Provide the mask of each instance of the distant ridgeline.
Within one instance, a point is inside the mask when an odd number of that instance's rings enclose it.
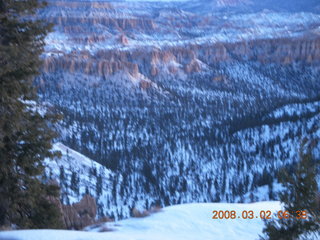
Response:
[[[258,0],[202,0],[200,3],[206,3],[206,8],[210,7],[210,5],[213,9],[220,8],[233,8],[240,11],[257,11],[265,9],[269,9],[275,11],[310,11],[320,13],[320,5],[319,1],[315,0],[307,0],[303,1],[299,0],[280,0],[282,1],[274,0],[262,0],[264,1]],[[203,6],[203,4],[198,5]]]
[[[85,172],[59,169],[55,176],[68,171],[63,198],[65,204],[76,196],[89,192],[97,197],[99,215],[112,215],[117,218],[128,217],[133,207],[148,208],[153,205],[169,205],[181,203],[223,201],[234,202],[276,199],[274,181],[275,175],[281,167],[291,168],[297,160],[300,143],[304,137],[315,138],[320,136],[319,124],[320,116],[320,16],[314,12],[277,12],[273,10],[256,11],[243,9],[238,12],[220,9],[215,12],[194,7],[191,2],[180,5],[176,3],[115,3],[69,2],[53,2],[40,14],[56,24],[55,31],[48,36],[42,76],[38,79],[39,93],[42,100],[50,103],[65,115],[60,127],[61,133],[60,142],[98,162],[99,166]],[[76,181],[87,182],[78,188],[70,180]]]

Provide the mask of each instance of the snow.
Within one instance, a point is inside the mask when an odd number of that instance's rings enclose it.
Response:
[[[98,168],[98,169],[102,167],[100,164],[90,159],[76,151],[66,146],[59,142],[55,144],[54,143],[53,150],[58,151],[59,151],[63,154],[61,155],[67,156],[68,154],[69,158],[67,160],[69,165],[73,165],[72,167],[76,168],[77,167],[78,167],[81,163],[82,167],[86,167],[89,168],[94,166],[94,167]],[[62,163],[62,161],[63,160],[59,159],[59,162]],[[47,159],[47,162],[51,163],[50,159],[49,162]]]
[[[72,240],[88,239],[97,240],[103,239],[114,240],[177,240],[181,239],[186,240],[192,240],[199,239],[204,240],[208,239],[223,240],[230,240],[234,239],[241,240],[253,240],[258,239],[262,232],[264,224],[260,218],[248,219],[243,219],[239,218],[233,219],[212,219],[212,211],[217,210],[235,210],[238,217],[243,210],[250,210],[254,211],[255,216],[259,216],[261,210],[265,211],[269,210],[273,212],[280,210],[280,202],[257,202],[259,203],[243,204],[213,203],[199,203],[179,205],[167,207],[163,209],[159,212],[145,218],[132,218],[113,223],[107,223],[97,228],[93,228],[90,232],[78,231],[54,230],[25,230],[0,232],[0,239],[31,240],[61,240],[65,239]],[[97,232],[106,227],[114,230],[107,232]]]
[[[86,192],[86,188],[88,188],[90,194],[97,199],[97,204],[103,206],[106,204],[108,197],[111,198],[111,187],[109,179],[111,178],[113,173],[108,169],[100,164],[90,159],[76,151],[58,142],[53,145],[53,151],[60,151],[62,156],[61,158],[49,159],[45,159],[46,167],[46,175],[55,180],[59,182],[61,187],[62,195],[66,194],[66,200],[64,197],[63,202],[65,204],[70,204],[75,203],[80,201]],[[97,196],[96,193],[96,187],[97,177],[92,175],[93,168],[96,170],[97,176],[101,175],[103,182],[102,191],[101,195]],[[78,193],[72,190],[71,186],[72,184],[71,179],[72,173],[76,173],[79,179],[78,187],[80,188]],[[64,169],[65,181],[64,183],[60,183],[61,166]],[[109,206],[108,210],[113,210],[113,207]]]
[[[202,14],[185,11],[182,6],[187,4],[190,0],[127,0],[124,2],[112,2],[112,5],[108,8],[87,7],[87,5],[81,5],[77,8],[60,7],[52,7],[43,12],[43,17],[48,18],[63,18],[68,23],[69,20],[75,18],[89,18],[96,19],[97,23],[87,31],[77,32],[79,31],[66,30],[64,25],[60,23],[56,25],[55,30],[46,37],[45,55],[58,55],[62,53],[67,54],[76,51],[88,51],[93,54],[98,51],[104,50],[131,51],[142,48],[157,48],[161,49],[171,47],[184,47],[190,45],[197,45],[221,43],[230,43],[248,41],[255,39],[267,39],[293,37],[302,37],[311,31],[319,35],[319,29],[320,15],[308,12],[291,13],[283,12],[262,11],[253,13],[228,13],[228,15],[217,12],[209,12],[205,15],[210,21],[205,25],[197,23],[203,18]],[[145,26],[137,26],[133,29],[129,30],[121,29],[121,31],[115,30],[112,25],[99,24],[104,19],[111,19],[116,22],[123,19],[134,20],[144,23]],[[125,34],[129,40],[129,45],[122,46],[117,39],[120,34]],[[85,40],[93,36],[103,36],[100,41],[89,42]],[[217,6],[229,5],[220,0]],[[148,21],[152,22],[153,27],[148,27]],[[179,26],[186,22],[186,26]],[[163,9],[159,11],[159,5]]]
[[[271,117],[280,118],[286,115],[289,116],[300,116],[306,113],[315,113],[319,112],[320,106],[320,102],[318,101],[314,102],[305,104],[293,104],[287,105],[281,108],[275,110],[274,112],[270,113],[268,117]]]

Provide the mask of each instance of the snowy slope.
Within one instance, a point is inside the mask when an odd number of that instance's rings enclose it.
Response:
[[[57,143],[53,145],[53,150],[61,152],[62,156],[63,157],[54,159],[55,160],[46,159],[46,178],[55,180],[59,183],[61,190],[61,199],[64,204],[71,204],[80,201],[85,194],[88,193],[93,196],[96,200],[98,208],[98,217],[107,215],[110,216],[116,215],[117,207],[124,204],[121,202],[114,202],[110,203],[110,199],[112,199],[112,190],[113,190],[111,181],[114,177],[113,173],[105,167],[98,163],[75,151],[61,143]],[[101,186],[99,190],[97,186],[100,180]]]
[[[114,223],[107,223],[106,226],[115,230],[110,232],[94,232],[99,230],[99,228],[91,230],[93,232],[60,231],[52,230],[29,230],[5,232],[0,232],[0,239],[31,240],[65,240],[63,239],[72,240],[88,239],[95,240],[105,239],[112,240],[194,240],[252,240],[258,239],[263,227],[263,221],[259,218],[255,218],[251,220],[238,219],[218,220],[212,219],[212,210],[235,210],[238,216],[244,210],[254,210],[255,216],[259,216],[259,212],[263,210],[265,211],[269,210],[275,212],[280,209],[280,202],[258,202],[260,203],[245,204],[202,203],[179,205],[164,208],[161,212],[157,213],[145,218],[132,218]]]

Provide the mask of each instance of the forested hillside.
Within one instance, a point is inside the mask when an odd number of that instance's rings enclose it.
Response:
[[[192,3],[184,5],[172,3],[144,3],[130,3],[58,2],[52,1],[41,16],[56,23],[55,32],[48,36],[43,72],[37,81],[40,99],[55,106],[65,117],[60,126],[61,142],[103,165],[114,173],[112,195],[104,206],[114,205],[118,208],[117,217],[127,217],[135,204],[147,208],[153,205],[169,205],[182,203],[223,201],[230,202],[277,199],[273,186],[276,173],[282,167],[292,168],[297,160],[299,146],[304,137],[312,138],[319,135],[320,102],[319,31],[320,16],[313,12],[283,12],[275,10],[251,10],[246,12],[246,6],[239,11],[218,9],[214,14],[205,8],[189,10]],[[265,185],[269,189],[263,194],[257,189]],[[110,214],[107,206],[100,214]]]

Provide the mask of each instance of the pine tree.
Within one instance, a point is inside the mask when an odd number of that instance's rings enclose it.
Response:
[[[302,235],[311,234],[320,231],[320,208],[317,197],[318,193],[318,188],[316,180],[316,166],[317,162],[314,158],[310,147],[306,152],[304,147],[302,145],[300,153],[300,161],[297,166],[295,171],[291,174],[284,170],[279,173],[279,180],[286,189],[280,194],[280,199],[284,206],[284,211],[287,211],[287,213],[282,214],[280,219],[270,221],[266,220],[266,225],[263,231],[267,236],[265,239],[274,240],[295,240],[300,239]],[[288,212],[292,218],[286,219],[289,215],[287,214]],[[305,218],[302,211],[306,211]]]
[[[51,152],[52,140],[55,136],[52,126],[57,118],[50,112],[39,111],[40,107],[37,103],[36,94],[33,84],[33,80],[36,75],[41,64],[40,55],[43,51],[44,39],[50,28],[47,24],[36,19],[34,14],[41,5],[37,0],[26,0],[22,1],[10,0],[0,0],[0,7],[0,225],[14,224],[20,228],[51,227],[59,227],[59,210],[48,200],[49,196],[56,197],[58,193],[57,189],[47,189],[53,187],[43,184],[40,180],[44,170],[43,160],[47,157],[52,157],[56,154]],[[50,207],[51,211],[46,211]]]
[[[61,165],[59,169],[60,169],[59,177],[60,181],[60,186],[63,187],[61,186],[66,186],[67,188],[66,182],[66,178],[65,174],[64,167]]]
[[[78,196],[79,194],[79,177],[78,177],[76,172],[72,172],[70,187],[72,191],[73,190]]]
[[[97,174],[96,181],[96,197],[99,198],[99,197],[102,193],[102,177],[101,172],[98,176]]]

